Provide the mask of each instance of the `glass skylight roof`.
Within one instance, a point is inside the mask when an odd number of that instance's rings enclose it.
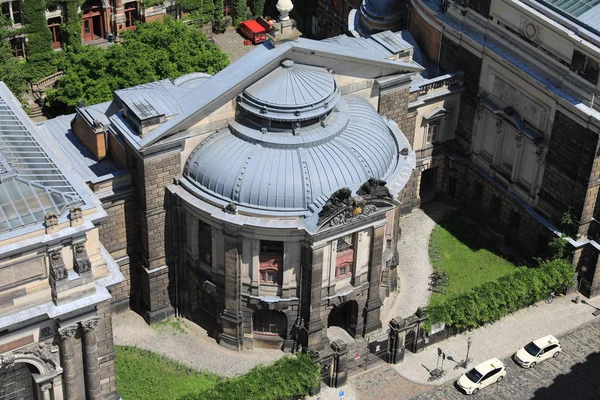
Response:
[[[0,98],[0,233],[43,221],[46,214],[53,211],[59,215],[65,213],[71,206],[83,204],[81,198],[65,177],[18,117],[4,100]]]
[[[544,0],[548,3],[556,7],[570,15],[574,17],[579,17],[586,12],[590,10],[596,6],[600,4],[600,0]]]

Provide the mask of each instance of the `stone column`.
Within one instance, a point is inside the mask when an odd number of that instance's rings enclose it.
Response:
[[[65,390],[66,400],[77,400],[80,398],[76,383],[77,369],[75,363],[74,336],[77,331],[77,326],[69,326],[59,331],[60,343],[60,363],[63,370],[63,375]]]
[[[219,344],[225,347],[235,350],[242,350],[243,346],[243,331],[242,327],[243,317],[241,309],[241,301],[240,297],[241,279],[241,240],[236,231],[229,232],[225,230],[223,235],[224,243],[224,278],[225,284],[224,303],[225,307],[221,315],[222,327],[222,332],[219,336]]]
[[[384,243],[385,220],[382,225],[376,226],[373,229],[370,263],[369,272],[369,288],[367,300],[364,311],[365,319],[364,336],[382,327],[382,323],[380,319],[380,308],[383,304],[380,295],[380,281]]]
[[[405,327],[405,320],[399,317],[396,317],[390,321],[389,339],[390,343],[389,348],[389,364],[397,364],[403,361],[404,357],[404,334],[403,330]]]
[[[83,346],[84,372],[86,400],[102,400],[100,377],[100,371],[98,355],[98,350],[96,333],[95,329],[100,319],[94,318],[86,321],[81,324],[83,331]]]
[[[322,320],[321,313],[322,284],[323,274],[323,262],[326,243],[324,243],[320,246],[313,247],[307,250],[312,253],[306,265],[307,270],[303,273],[307,275],[308,281],[302,283],[310,285],[310,306],[308,330],[308,345],[309,349],[319,351],[323,350],[328,343],[325,331],[325,325]]]
[[[40,388],[42,395],[42,400],[52,400],[51,397],[50,389],[52,388],[52,384],[51,383],[47,383],[43,385]]]
[[[340,340],[335,340],[331,345],[332,349],[334,350],[335,364],[334,379],[333,377],[332,387],[338,388],[343,386],[346,383],[348,371],[347,358],[348,349],[346,344]]]

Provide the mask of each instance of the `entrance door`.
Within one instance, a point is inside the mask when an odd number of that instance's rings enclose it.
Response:
[[[103,9],[99,1],[97,0],[89,0],[83,8],[82,23],[82,37],[84,42],[90,41],[96,39],[104,38]]]
[[[84,42],[93,40],[93,22],[92,17],[87,17],[89,18],[83,18],[82,21],[82,32],[83,40]]]

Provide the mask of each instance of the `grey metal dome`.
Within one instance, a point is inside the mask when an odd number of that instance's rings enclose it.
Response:
[[[299,121],[311,119],[326,114],[332,110],[340,97],[340,91],[331,73],[324,68],[298,64],[289,59],[283,61],[279,67],[246,89],[239,97],[239,105],[252,114],[266,119],[282,121]]]
[[[266,134],[234,121],[228,129],[217,132],[206,139],[194,149],[185,166],[184,175],[202,192],[223,201],[258,210],[285,212],[301,215],[306,215],[310,205],[322,196],[328,196],[340,187],[360,185],[371,177],[384,179],[403,162],[397,138],[383,119],[366,100],[354,97],[339,99],[324,127],[319,124],[313,129],[305,131],[300,135]]]

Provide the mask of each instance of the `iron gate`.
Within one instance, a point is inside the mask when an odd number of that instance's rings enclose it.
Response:
[[[361,340],[357,340],[356,344],[349,349],[347,358],[348,376],[372,368],[381,364],[389,362],[389,330]]]

